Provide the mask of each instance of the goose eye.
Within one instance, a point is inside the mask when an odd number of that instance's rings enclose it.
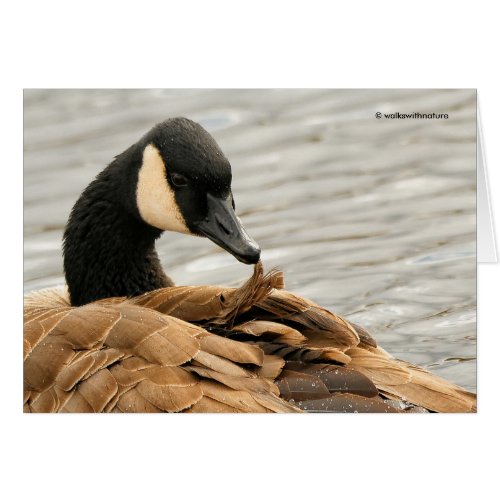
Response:
[[[188,181],[186,177],[182,175],[177,173],[173,173],[172,175],[171,173],[171,180],[174,185],[178,187],[182,187],[187,185]]]

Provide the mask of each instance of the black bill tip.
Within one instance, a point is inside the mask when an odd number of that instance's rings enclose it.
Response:
[[[207,237],[219,246],[231,254],[241,262],[247,264],[256,264],[260,259],[261,250],[258,245],[247,233],[233,210],[230,199],[223,200],[208,194],[207,197],[207,214],[205,219],[194,224],[194,229],[199,233]]]
[[[230,252],[241,262],[247,264],[255,264],[260,261],[261,250],[254,240],[250,238],[245,247],[242,248],[238,251],[234,253]]]

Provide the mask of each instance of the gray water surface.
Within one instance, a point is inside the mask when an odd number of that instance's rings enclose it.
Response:
[[[24,97],[25,137],[24,188],[24,271],[25,291],[63,284],[61,246],[63,228],[71,208],[82,190],[111,159],[131,145],[156,123],[168,117],[185,116],[199,122],[212,133],[233,166],[233,190],[238,213],[249,233],[261,244],[265,268],[280,267],[285,273],[287,288],[368,328],[382,347],[395,356],[428,367],[431,371],[474,391],[476,387],[476,93],[470,90],[233,90],[83,90],[51,91],[27,90]],[[176,284],[241,284],[253,271],[205,239],[166,232],[157,247],[164,266]],[[448,120],[376,120],[375,112],[394,113],[449,113]]]

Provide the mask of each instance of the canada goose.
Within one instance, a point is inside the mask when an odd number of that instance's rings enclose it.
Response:
[[[185,118],[173,118],[159,124],[107,166],[84,191],[73,208],[64,234],[64,269],[68,290],[48,289],[32,293],[25,298],[24,321],[24,411],[29,412],[320,412],[475,412],[476,396],[411,364],[390,357],[364,329],[285,289],[281,271],[263,272],[258,245],[243,228],[234,211],[230,164],[212,137],[201,126]],[[240,289],[215,286],[176,286],[164,273],[155,250],[155,241],[166,230],[207,237],[244,263],[255,265],[252,277]]]

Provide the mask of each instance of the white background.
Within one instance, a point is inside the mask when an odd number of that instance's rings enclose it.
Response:
[[[129,498],[195,496],[202,498],[360,497],[379,498],[465,498],[497,495],[495,479],[498,468],[498,364],[500,335],[497,325],[500,266],[483,264],[478,269],[478,302],[479,356],[478,373],[479,411],[478,415],[425,415],[187,416],[30,416],[21,414],[22,248],[22,87],[398,87],[479,88],[492,202],[497,225],[500,218],[496,198],[500,189],[500,146],[498,135],[500,93],[498,72],[499,18],[494,1],[420,1],[411,4],[399,1],[321,1],[183,2],[68,2],[46,0],[3,4],[1,37],[2,185],[2,285],[3,323],[1,375],[2,405],[2,489],[4,498]]]

